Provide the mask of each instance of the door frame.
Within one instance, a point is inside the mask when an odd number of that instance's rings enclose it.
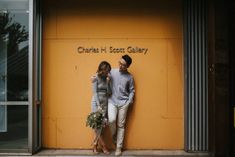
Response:
[[[1,102],[0,106],[1,105],[27,105],[28,107],[28,149],[0,149],[0,154],[9,155],[31,155],[37,151],[40,150],[41,146],[41,90],[41,33],[41,0],[28,0],[29,10],[28,18],[29,22],[28,24],[29,28],[28,33],[29,33],[28,40],[28,101],[11,101]]]

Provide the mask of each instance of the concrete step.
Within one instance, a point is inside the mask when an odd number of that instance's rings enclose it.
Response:
[[[189,153],[182,150],[124,150],[122,154],[122,156],[129,157],[139,156],[140,157],[210,157],[210,154],[206,152]],[[102,153],[97,154],[99,155],[94,155],[92,151],[92,150],[65,149],[44,149],[39,152],[33,155],[33,157],[80,157],[95,156],[99,157],[106,156],[114,157],[114,150],[113,152],[112,150],[110,155],[106,155]],[[19,155],[5,154],[4,156],[10,155],[9,157],[29,157],[25,155],[24,156],[17,154]]]

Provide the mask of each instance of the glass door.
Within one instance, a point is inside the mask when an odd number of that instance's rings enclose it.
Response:
[[[7,67],[6,52],[7,44],[6,37],[7,36],[2,33],[1,32],[0,41],[0,75],[0,100],[1,102],[5,102],[7,99],[7,90],[6,92],[7,86]],[[7,117],[7,106],[3,104],[0,104],[0,132],[6,132],[7,130],[7,121],[6,123]]]
[[[29,121],[30,113],[29,115],[30,105],[29,89],[30,84],[29,79],[29,65],[30,61],[29,40],[29,0],[0,0],[0,152],[4,150],[25,150],[27,153],[29,149],[29,132],[30,128]]]

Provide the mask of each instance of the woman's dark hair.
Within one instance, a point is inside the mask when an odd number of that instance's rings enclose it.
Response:
[[[99,65],[97,71],[98,76],[100,76],[102,74],[102,70],[107,69],[109,69],[110,72],[111,68],[111,65],[106,61],[102,61]]]

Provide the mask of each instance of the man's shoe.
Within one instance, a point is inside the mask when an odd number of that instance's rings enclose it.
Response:
[[[117,148],[115,152],[115,156],[120,156],[122,153],[121,148]]]

